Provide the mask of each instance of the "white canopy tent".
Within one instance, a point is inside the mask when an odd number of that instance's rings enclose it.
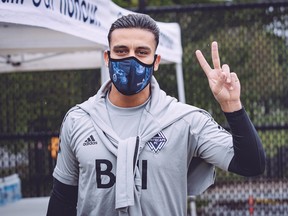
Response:
[[[97,68],[101,68],[101,78],[103,83],[108,77],[108,73],[103,60],[103,51],[108,48],[107,33],[112,23],[120,16],[135,12],[121,8],[109,0],[61,0],[57,1],[51,0],[18,0],[8,1],[0,1],[0,73],[15,72],[56,70],[63,69],[67,70]],[[163,63],[172,63],[176,65],[177,80],[179,100],[185,103],[184,85],[182,71],[182,58],[181,35],[180,28],[177,23],[167,23],[157,22],[160,29],[160,39],[157,53],[161,55]]]

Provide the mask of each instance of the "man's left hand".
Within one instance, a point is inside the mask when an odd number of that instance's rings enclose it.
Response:
[[[207,76],[210,88],[215,98],[221,106],[222,111],[227,112],[233,112],[241,109],[242,107],[240,99],[240,82],[238,78],[236,73],[230,71],[229,65],[225,64],[221,67],[220,60],[218,50],[218,44],[214,41],[211,46],[212,61],[214,68],[212,69],[208,63],[200,50],[196,50],[196,56],[200,65]]]

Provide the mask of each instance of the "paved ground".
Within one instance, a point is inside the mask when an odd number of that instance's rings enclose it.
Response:
[[[26,198],[20,199],[20,200],[13,203],[10,203],[0,207],[0,215],[3,216],[45,216],[46,214],[47,207],[48,205],[49,197],[43,197],[39,198]]]

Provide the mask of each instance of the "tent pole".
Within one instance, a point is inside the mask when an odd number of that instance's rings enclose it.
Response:
[[[184,82],[183,76],[182,63],[176,63],[176,75],[177,79],[178,95],[179,101],[183,103],[186,103],[185,99],[185,95]]]

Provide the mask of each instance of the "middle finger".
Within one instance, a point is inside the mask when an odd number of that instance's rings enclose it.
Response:
[[[212,42],[211,48],[212,60],[214,68],[218,70],[219,69],[221,69],[220,60],[218,49],[218,45],[216,41]]]

